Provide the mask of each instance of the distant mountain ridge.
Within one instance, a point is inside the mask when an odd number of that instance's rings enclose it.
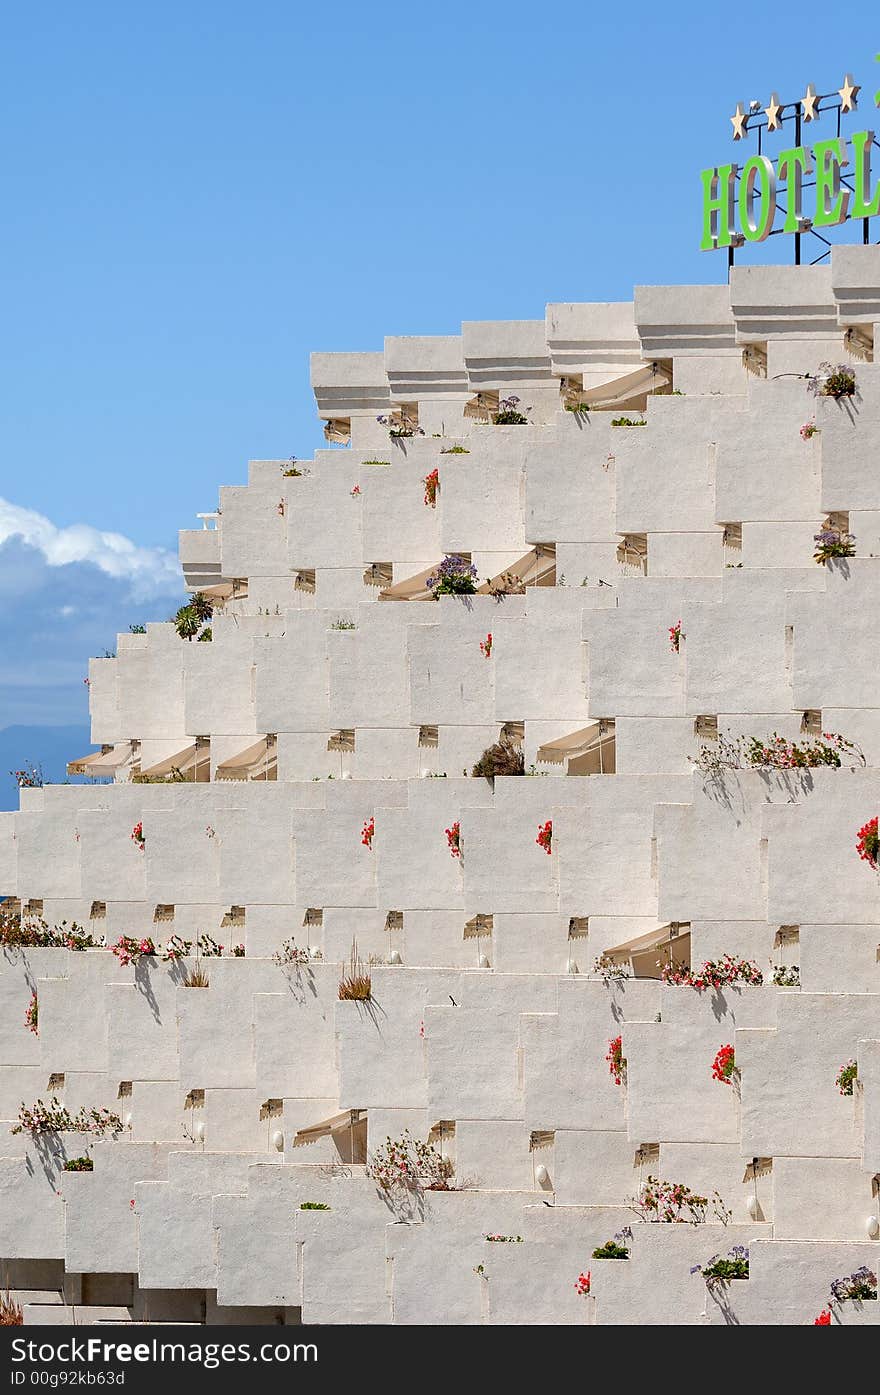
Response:
[[[47,783],[58,783],[67,780],[66,766],[68,761],[84,755],[92,750],[89,726],[82,724],[58,726],[41,726],[13,725],[0,729],[0,810],[13,810],[18,808],[19,798],[17,785],[10,772],[26,766],[40,766]]]

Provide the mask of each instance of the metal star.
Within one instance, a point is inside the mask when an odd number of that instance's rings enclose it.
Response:
[[[817,104],[819,100],[819,96],[816,92],[813,84],[809,82],[805,95],[801,101],[803,112],[803,119],[807,122],[817,119],[821,113],[817,109]]]
[[[781,124],[780,117],[783,107],[779,102],[778,93],[772,92],[769,105],[765,109],[765,114],[767,118],[767,127],[768,131],[774,131],[780,128]]]
[[[860,91],[860,86],[854,83],[851,73],[845,76],[843,87],[839,91],[839,95],[841,99],[841,111],[845,113],[855,110],[857,106],[857,98]]]
[[[742,139],[747,135],[748,119],[748,114],[744,109],[742,103],[738,102],[733,116],[729,118],[733,126],[733,138],[736,142]]]

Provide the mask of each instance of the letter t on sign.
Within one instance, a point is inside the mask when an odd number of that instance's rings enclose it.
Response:
[[[703,170],[701,174],[703,193],[703,228],[700,249],[705,250],[730,246],[734,230],[734,216],[736,192],[736,179],[738,167],[735,163]]]

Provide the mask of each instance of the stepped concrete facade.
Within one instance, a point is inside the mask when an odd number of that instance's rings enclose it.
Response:
[[[880,808],[880,365],[872,361],[880,310],[880,248],[836,248],[830,268],[734,268],[729,286],[637,288],[632,304],[553,304],[543,320],[463,324],[461,336],[387,338],[383,353],[315,353],[311,381],[329,445],[308,461],[252,460],[246,485],[222,487],[218,511],[179,538],[184,578],[213,604],[210,642],[182,639],[170,622],[118,638],[117,656],[89,664],[94,755],[71,761],[101,783],[22,789],[19,812],[0,814],[0,889],[6,941],[0,961],[0,1267],[31,1321],[121,1321],[500,1324],[808,1324],[827,1308],[843,1324],[876,1324],[880,1302],[829,1301],[833,1281],[880,1263],[880,876],[856,840]],[[218,942],[178,960],[23,943],[23,929],[68,923],[103,941]],[[14,1132],[21,1105],[55,1098],[61,1111],[111,1110],[119,1127],[100,1136],[63,1129]],[[375,1175],[377,1152],[407,1135],[431,1146],[405,1183]],[[475,595],[440,594],[428,583],[451,554],[476,569]],[[853,394],[809,396],[805,379],[824,361],[849,366]],[[780,765],[765,753],[829,746],[822,733],[841,734],[840,763]],[[658,1220],[648,1177],[689,1188],[679,1224]],[[749,1277],[708,1284],[698,1267],[748,1247]],[[473,776],[483,752],[497,744],[522,775]],[[700,966],[728,955],[751,968],[714,988]],[[856,543],[817,566],[814,538],[823,528]],[[716,1080],[712,1063],[728,1045],[736,1067]],[[592,1257],[614,1235],[626,1262]],[[38,1031],[24,1023],[36,993]],[[339,997],[346,975],[362,990]],[[88,1155],[93,1171],[64,1169]]]

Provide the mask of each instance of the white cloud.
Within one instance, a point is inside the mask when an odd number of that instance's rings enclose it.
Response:
[[[14,538],[39,551],[50,567],[60,567],[73,563],[90,563],[109,577],[128,583],[133,596],[142,598],[182,590],[182,578],[177,558],[166,549],[139,546],[122,534],[102,531],[86,524],[76,524],[60,528],[42,514],[15,505],[0,497],[0,546]]]

